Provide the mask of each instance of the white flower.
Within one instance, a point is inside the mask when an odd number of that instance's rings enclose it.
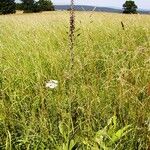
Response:
[[[58,81],[56,80],[51,80],[46,83],[46,88],[55,89],[58,85]]]

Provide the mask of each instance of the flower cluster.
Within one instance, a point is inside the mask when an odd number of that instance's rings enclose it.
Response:
[[[46,83],[46,88],[55,89],[58,85],[58,81],[56,80],[51,80]]]

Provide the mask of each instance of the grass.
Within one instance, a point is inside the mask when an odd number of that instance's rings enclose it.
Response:
[[[123,150],[145,150],[150,148],[150,94],[148,89],[150,85],[150,15],[129,15],[102,13],[80,12],[76,12],[76,25],[74,53],[75,57],[73,70],[70,73],[70,58],[68,33],[69,27],[69,14],[66,12],[49,12],[51,13],[29,14],[18,14],[14,15],[0,16],[0,149],[12,150],[14,149],[21,150],[32,149],[39,150],[46,149],[69,150],[73,149],[94,150],[102,149],[109,150],[114,149]],[[58,88],[53,90],[45,88],[45,84],[51,79],[58,80],[59,84]],[[122,29],[121,23],[123,21],[125,30]]]

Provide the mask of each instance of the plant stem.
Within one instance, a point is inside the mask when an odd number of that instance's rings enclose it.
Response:
[[[69,35],[70,43],[70,60],[71,68],[73,68],[74,60],[74,37],[75,25],[75,21],[74,6],[74,0],[71,0],[71,4],[70,15],[70,31]]]

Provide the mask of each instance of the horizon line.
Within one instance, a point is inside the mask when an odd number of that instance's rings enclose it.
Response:
[[[109,8],[116,9],[123,10],[123,6],[121,9],[121,7],[107,6],[99,6],[91,5],[87,5],[75,4],[75,6],[84,6],[97,7]],[[70,4],[54,4],[54,6],[58,6],[62,5],[63,7],[63,5],[70,6]],[[150,11],[150,9],[140,8],[136,9],[139,10],[143,10]]]

